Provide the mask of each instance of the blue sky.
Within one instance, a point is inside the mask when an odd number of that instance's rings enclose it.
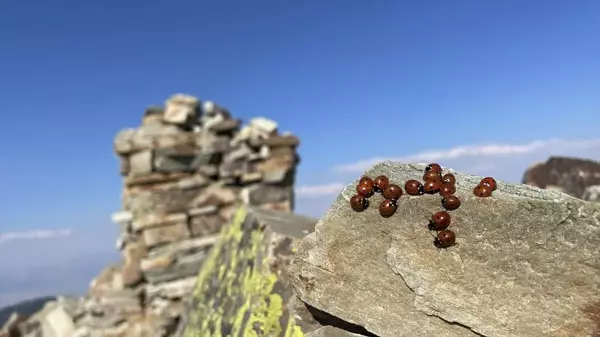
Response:
[[[71,229],[73,234],[45,240],[28,238],[0,241],[0,251],[26,251],[31,261],[18,266],[0,254],[0,268],[15,273],[28,273],[60,263],[77,285],[62,285],[83,290],[96,268],[119,256],[114,250],[115,226],[110,223],[110,213],[120,208],[121,180],[112,147],[113,136],[122,128],[138,126],[145,106],[163,102],[171,93],[182,92],[219,102],[245,121],[258,115],[271,118],[300,137],[302,161],[297,184],[307,192],[298,202],[298,211],[317,216],[326,210],[338,187],[360,175],[359,171],[336,172],[335,167],[373,158],[427,159],[442,154],[443,164],[474,173],[497,173],[504,179],[517,182],[527,165],[555,153],[600,158],[600,143],[596,142],[600,116],[600,2],[595,0],[563,1],[397,1],[196,1],[35,1],[1,1],[0,6],[0,97],[4,127],[0,135],[2,190],[0,201],[0,233]],[[74,254],[79,254],[71,269],[84,263],[87,274],[68,269]],[[15,287],[0,285],[0,304]],[[482,151],[480,146],[493,144],[510,146],[494,150]],[[28,285],[20,297],[43,291]],[[47,245],[52,254],[41,251]]]

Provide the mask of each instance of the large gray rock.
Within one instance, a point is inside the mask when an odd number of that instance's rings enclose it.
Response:
[[[475,198],[471,191],[481,178],[457,173],[457,194],[462,200],[461,208],[451,212],[453,219],[450,229],[456,232],[458,245],[441,250],[434,247],[426,224],[432,213],[441,209],[440,195],[412,196],[400,197],[398,211],[390,218],[380,217],[377,207],[382,196],[372,196],[370,208],[360,214],[349,207],[349,199],[355,192],[356,181],[343,190],[328,212],[318,223],[315,231],[304,238],[291,264],[290,270],[298,296],[308,304],[345,321],[365,327],[368,331],[380,337],[423,336],[591,336],[600,332],[600,205],[579,200],[559,192],[501,182],[491,198]],[[407,179],[421,179],[424,166],[383,162],[366,171],[369,176],[387,175],[392,182],[403,186]]]

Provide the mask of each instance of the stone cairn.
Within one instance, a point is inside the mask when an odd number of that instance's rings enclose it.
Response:
[[[82,308],[74,317],[75,336],[170,336],[185,310],[184,299],[190,296],[203,261],[216,239],[221,226],[234,214],[237,204],[244,203],[257,207],[289,212],[293,211],[295,169],[299,159],[296,150],[300,139],[288,133],[279,134],[277,124],[266,118],[255,118],[242,128],[240,119],[233,119],[228,110],[209,101],[201,102],[193,96],[177,94],[167,100],[164,107],[151,107],[147,109],[139,128],[121,130],[113,143],[121,162],[120,174],[124,176],[123,211],[113,214],[113,221],[120,225],[121,233],[116,246],[123,254],[123,263],[107,268],[90,284],[90,292],[77,307]]]

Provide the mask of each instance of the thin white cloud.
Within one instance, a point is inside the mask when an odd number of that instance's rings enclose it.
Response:
[[[527,144],[518,145],[504,144],[470,145],[460,146],[445,150],[431,150],[407,156],[394,158],[376,157],[371,158],[352,163],[334,166],[332,170],[335,172],[363,172],[375,164],[385,160],[389,160],[406,163],[429,162],[466,157],[512,156],[520,155],[530,153],[544,149],[551,149],[555,148],[568,149],[582,149],[600,146],[600,139],[578,140],[548,139],[550,140],[537,140]]]
[[[50,239],[55,238],[68,237],[72,235],[72,230],[68,229],[61,229],[57,230],[36,230],[16,232],[8,232],[0,233],[0,244],[2,244],[10,241],[21,240],[39,240]]]
[[[307,197],[311,197],[329,195],[333,195],[337,194],[346,187],[346,184],[338,183],[334,183],[330,184],[311,186],[302,186],[298,187],[295,191],[298,196]]]

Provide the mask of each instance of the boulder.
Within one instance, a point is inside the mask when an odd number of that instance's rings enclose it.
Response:
[[[600,332],[600,205],[576,199],[560,192],[498,181],[498,188],[490,198],[477,198],[471,193],[482,177],[456,173],[457,196],[463,200],[461,206],[450,213],[453,219],[450,227],[456,234],[458,244],[445,249],[434,248],[432,235],[427,228],[428,219],[441,208],[440,195],[402,196],[398,202],[397,212],[387,219],[379,215],[378,208],[381,196],[372,196],[369,208],[359,214],[351,209],[348,201],[356,192],[356,181],[345,188],[312,233],[303,238],[290,265],[290,273],[296,293],[306,304],[324,312],[320,323],[344,328],[348,332],[384,337],[419,336],[597,336]],[[377,164],[365,173],[372,177],[385,173],[393,183],[403,186],[407,179],[421,179],[425,165],[408,165],[388,161]]]
[[[549,186],[561,188],[563,192],[578,198],[586,198],[586,189],[591,186],[600,185],[600,162],[584,159],[565,157],[550,157],[546,162],[534,164],[527,169],[523,177],[522,182],[523,183],[542,188],[548,188]]]
[[[289,282],[287,267],[291,258],[294,243],[312,230],[317,220],[284,212],[257,209],[241,206],[231,221],[223,227],[219,239],[204,263],[197,280],[189,313],[182,319],[183,336],[251,336],[294,337],[303,336],[305,332],[314,330],[314,326],[304,322],[291,310],[295,297]]]

